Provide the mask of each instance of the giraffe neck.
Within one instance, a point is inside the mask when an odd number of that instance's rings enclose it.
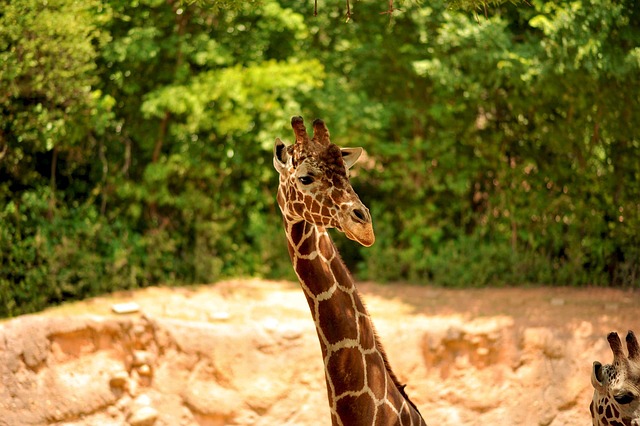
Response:
[[[414,404],[410,401],[390,368],[384,351],[376,335],[372,322],[349,273],[326,230],[305,221],[288,221],[285,215],[285,225],[291,259],[310,308],[320,343],[324,364],[326,382],[333,425],[368,425],[383,421],[406,425],[425,424]]]

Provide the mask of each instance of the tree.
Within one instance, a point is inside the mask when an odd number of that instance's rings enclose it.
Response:
[[[353,172],[355,188],[372,212],[378,237],[375,246],[364,251],[336,238],[346,263],[364,279],[407,280],[457,286],[521,283],[639,285],[640,265],[638,132],[640,79],[640,8],[632,1],[590,0],[524,4],[491,3],[486,19],[452,7],[452,2],[403,2],[392,18],[380,13],[389,3],[357,1],[350,24],[342,23],[344,2],[324,4],[315,18],[311,2],[265,0],[260,2],[221,1],[192,3],[151,0],[78,3],[62,0],[52,4],[33,1],[3,5],[0,14],[0,110],[5,118],[0,129],[0,316],[30,312],[50,304],[123,288],[212,281],[236,275],[289,276],[290,271],[275,202],[276,177],[271,165],[273,139],[288,137],[290,116],[321,117],[329,124],[335,144],[366,147],[367,157]]]

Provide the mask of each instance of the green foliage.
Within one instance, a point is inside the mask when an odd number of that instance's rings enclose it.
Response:
[[[507,2],[398,2],[391,21],[374,2],[354,2],[349,25],[338,2],[313,18],[311,2],[265,0],[260,2],[120,1],[27,1],[0,6],[0,162],[0,317],[31,312],[52,304],[120,289],[212,281],[228,276],[292,277],[275,197],[277,178],[271,164],[273,138],[290,139],[290,116],[324,117],[337,145],[366,147],[368,156],[353,172],[353,185],[372,212],[378,242],[366,250],[336,235],[343,257],[361,279],[407,280],[453,286],[532,284],[640,285],[640,142],[637,131],[640,115],[640,7],[631,1],[589,0],[519,4],[517,8]]]
[[[616,284],[638,285],[638,161],[639,145],[633,126],[639,119],[637,48],[640,34],[637,28],[638,11],[636,5],[595,2],[588,4],[536,4],[538,12],[525,11],[516,19],[492,18],[479,26],[467,16],[452,14],[433,31],[423,34],[424,50],[409,51],[416,75],[406,85],[421,88],[402,99],[404,105],[418,106],[404,115],[409,127],[387,137],[406,151],[389,150],[382,172],[372,171],[371,178],[387,180],[388,190],[374,195],[377,203],[397,209],[377,222],[379,227],[389,227],[385,235],[397,236],[393,245],[366,252],[362,271],[376,271],[370,278],[396,279],[398,272],[412,279],[432,280],[449,285],[532,282],[574,284]],[[376,266],[380,259],[393,258],[394,269],[387,275],[385,265]],[[426,28],[432,15],[425,13]],[[383,190],[382,181],[376,181],[376,186]],[[383,50],[383,44],[371,48]]]
[[[0,128],[3,146],[2,171],[8,173],[14,182],[29,186],[39,178],[37,155],[50,152],[56,149],[67,151],[72,155],[86,143],[88,135],[107,111],[99,93],[92,91],[91,87],[99,81],[95,75],[97,50],[109,38],[100,28],[94,13],[100,2],[56,2],[49,4],[34,0],[4,4],[0,13],[0,107],[3,119]]]
[[[515,6],[521,5],[522,3],[529,4],[525,1],[513,0],[449,0],[448,4],[451,9],[465,11],[471,11],[476,13],[476,20],[477,18],[477,13],[485,14],[483,15],[488,18],[490,11],[497,7],[509,4]]]

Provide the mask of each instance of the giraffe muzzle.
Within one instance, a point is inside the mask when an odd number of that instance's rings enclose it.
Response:
[[[371,246],[375,241],[375,235],[373,229],[371,216],[368,209],[364,205],[353,208],[349,211],[343,223],[342,230],[348,238],[357,242],[366,247]]]

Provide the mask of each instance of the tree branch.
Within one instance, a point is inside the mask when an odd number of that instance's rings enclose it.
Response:
[[[54,146],[52,153],[52,158],[50,180],[50,186],[51,194],[49,202],[48,218],[52,220],[56,205],[56,174],[58,154],[58,147]]]

